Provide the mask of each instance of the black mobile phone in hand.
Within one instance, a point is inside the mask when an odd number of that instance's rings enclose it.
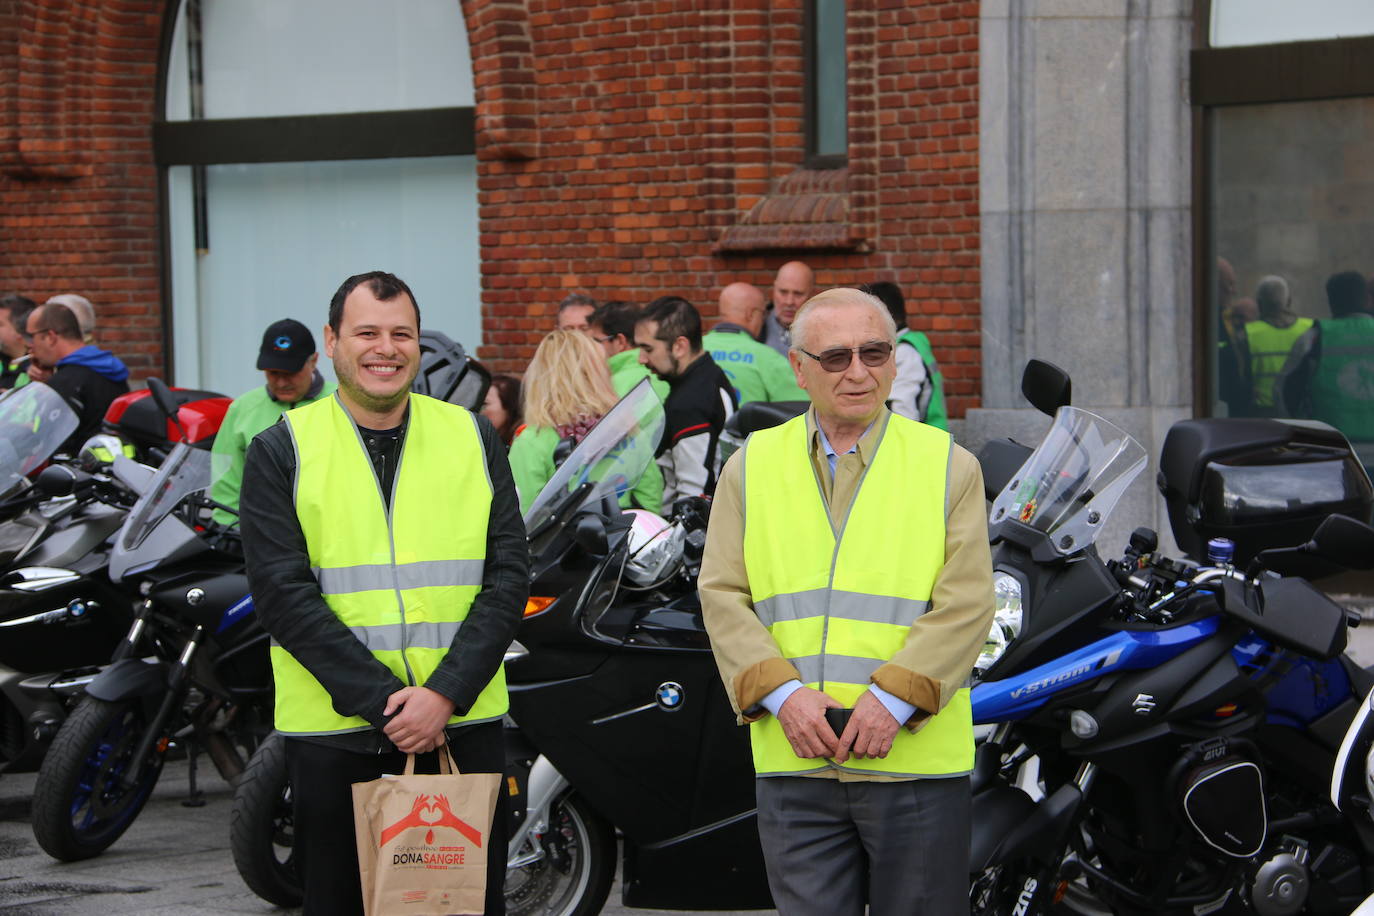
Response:
[[[837,737],[841,736],[853,712],[853,709],[845,708],[836,708],[832,707],[825,710],[825,716]]]

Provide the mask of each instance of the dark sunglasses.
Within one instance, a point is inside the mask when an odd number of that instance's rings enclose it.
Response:
[[[865,366],[876,367],[885,364],[892,354],[893,346],[890,342],[876,341],[852,348],[839,347],[826,349],[819,354],[814,354],[797,347],[799,352],[817,361],[825,371],[833,373],[843,372],[851,365],[853,354],[857,353],[860,360]]]

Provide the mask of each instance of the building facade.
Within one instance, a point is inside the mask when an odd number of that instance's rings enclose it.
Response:
[[[1298,314],[1325,317],[1324,278],[1341,270],[1371,271],[1368,241],[1374,241],[1374,78],[1365,63],[1374,42],[1374,14],[1343,0],[969,0],[744,0],[707,4],[668,0],[575,4],[542,0],[415,0],[394,6],[347,0],[0,0],[0,290],[40,298],[75,290],[97,303],[101,340],[143,374],[233,392],[251,384],[258,328],[286,314],[320,327],[329,295],[345,274],[382,266],[414,284],[427,324],[461,340],[499,371],[520,371],[568,291],[641,302],[666,293],[684,294],[710,317],[719,288],[739,279],[767,287],[778,265],[796,257],[813,265],[820,287],[884,279],[899,283],[941,361],[959,439],[974,447],[992,435],[1036,436],[1046,422],[1027,411],[1019,393],[1019,369],[1031,355],[1059,362],[1076,377],[1076,402],[1117,419],[1155,455],[1169,424],[1180,417],[1226,413],[1216,381],[1222,318],[1267,275],[1285,276]],[[1155,503],[1150,472],[1135,486],[1136,520]],[[1227,291],[1216,259],[1225,257],[1235,278]]]

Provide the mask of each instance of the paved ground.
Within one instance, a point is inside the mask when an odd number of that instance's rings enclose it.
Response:
[[[257,898],[240,880],[229,853],[228,824],[232,791],[213,771],[201,779],[207,803],[198,809],[181,806],[187,786],[185,762],[168,763],[152,799],[126,835],[101,857],[75,863],[58,863],[47,856],[34,840],[29,821],[33,773],[0,776],[0,916],[113,916],[117,914],[174,914],[190,916],[217,914],[286,914],[300,911],[279,909]],[[662,913],[667,911],[629,910],[619,905],[620,889],[617,881],[604,913],[613,916]]]

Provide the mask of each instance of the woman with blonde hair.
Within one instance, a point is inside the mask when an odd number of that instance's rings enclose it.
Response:
[[[561,440],[569,440],[576,447],[595,424],[618,402],[602,348],[582,331],[556,330],[542,340],[523,378],[524,428],[511,444],[509,458],[523,513],[555,472],[555,453]],[[659,512],[663,479],[652,462],[631,493],[636,504]]]

